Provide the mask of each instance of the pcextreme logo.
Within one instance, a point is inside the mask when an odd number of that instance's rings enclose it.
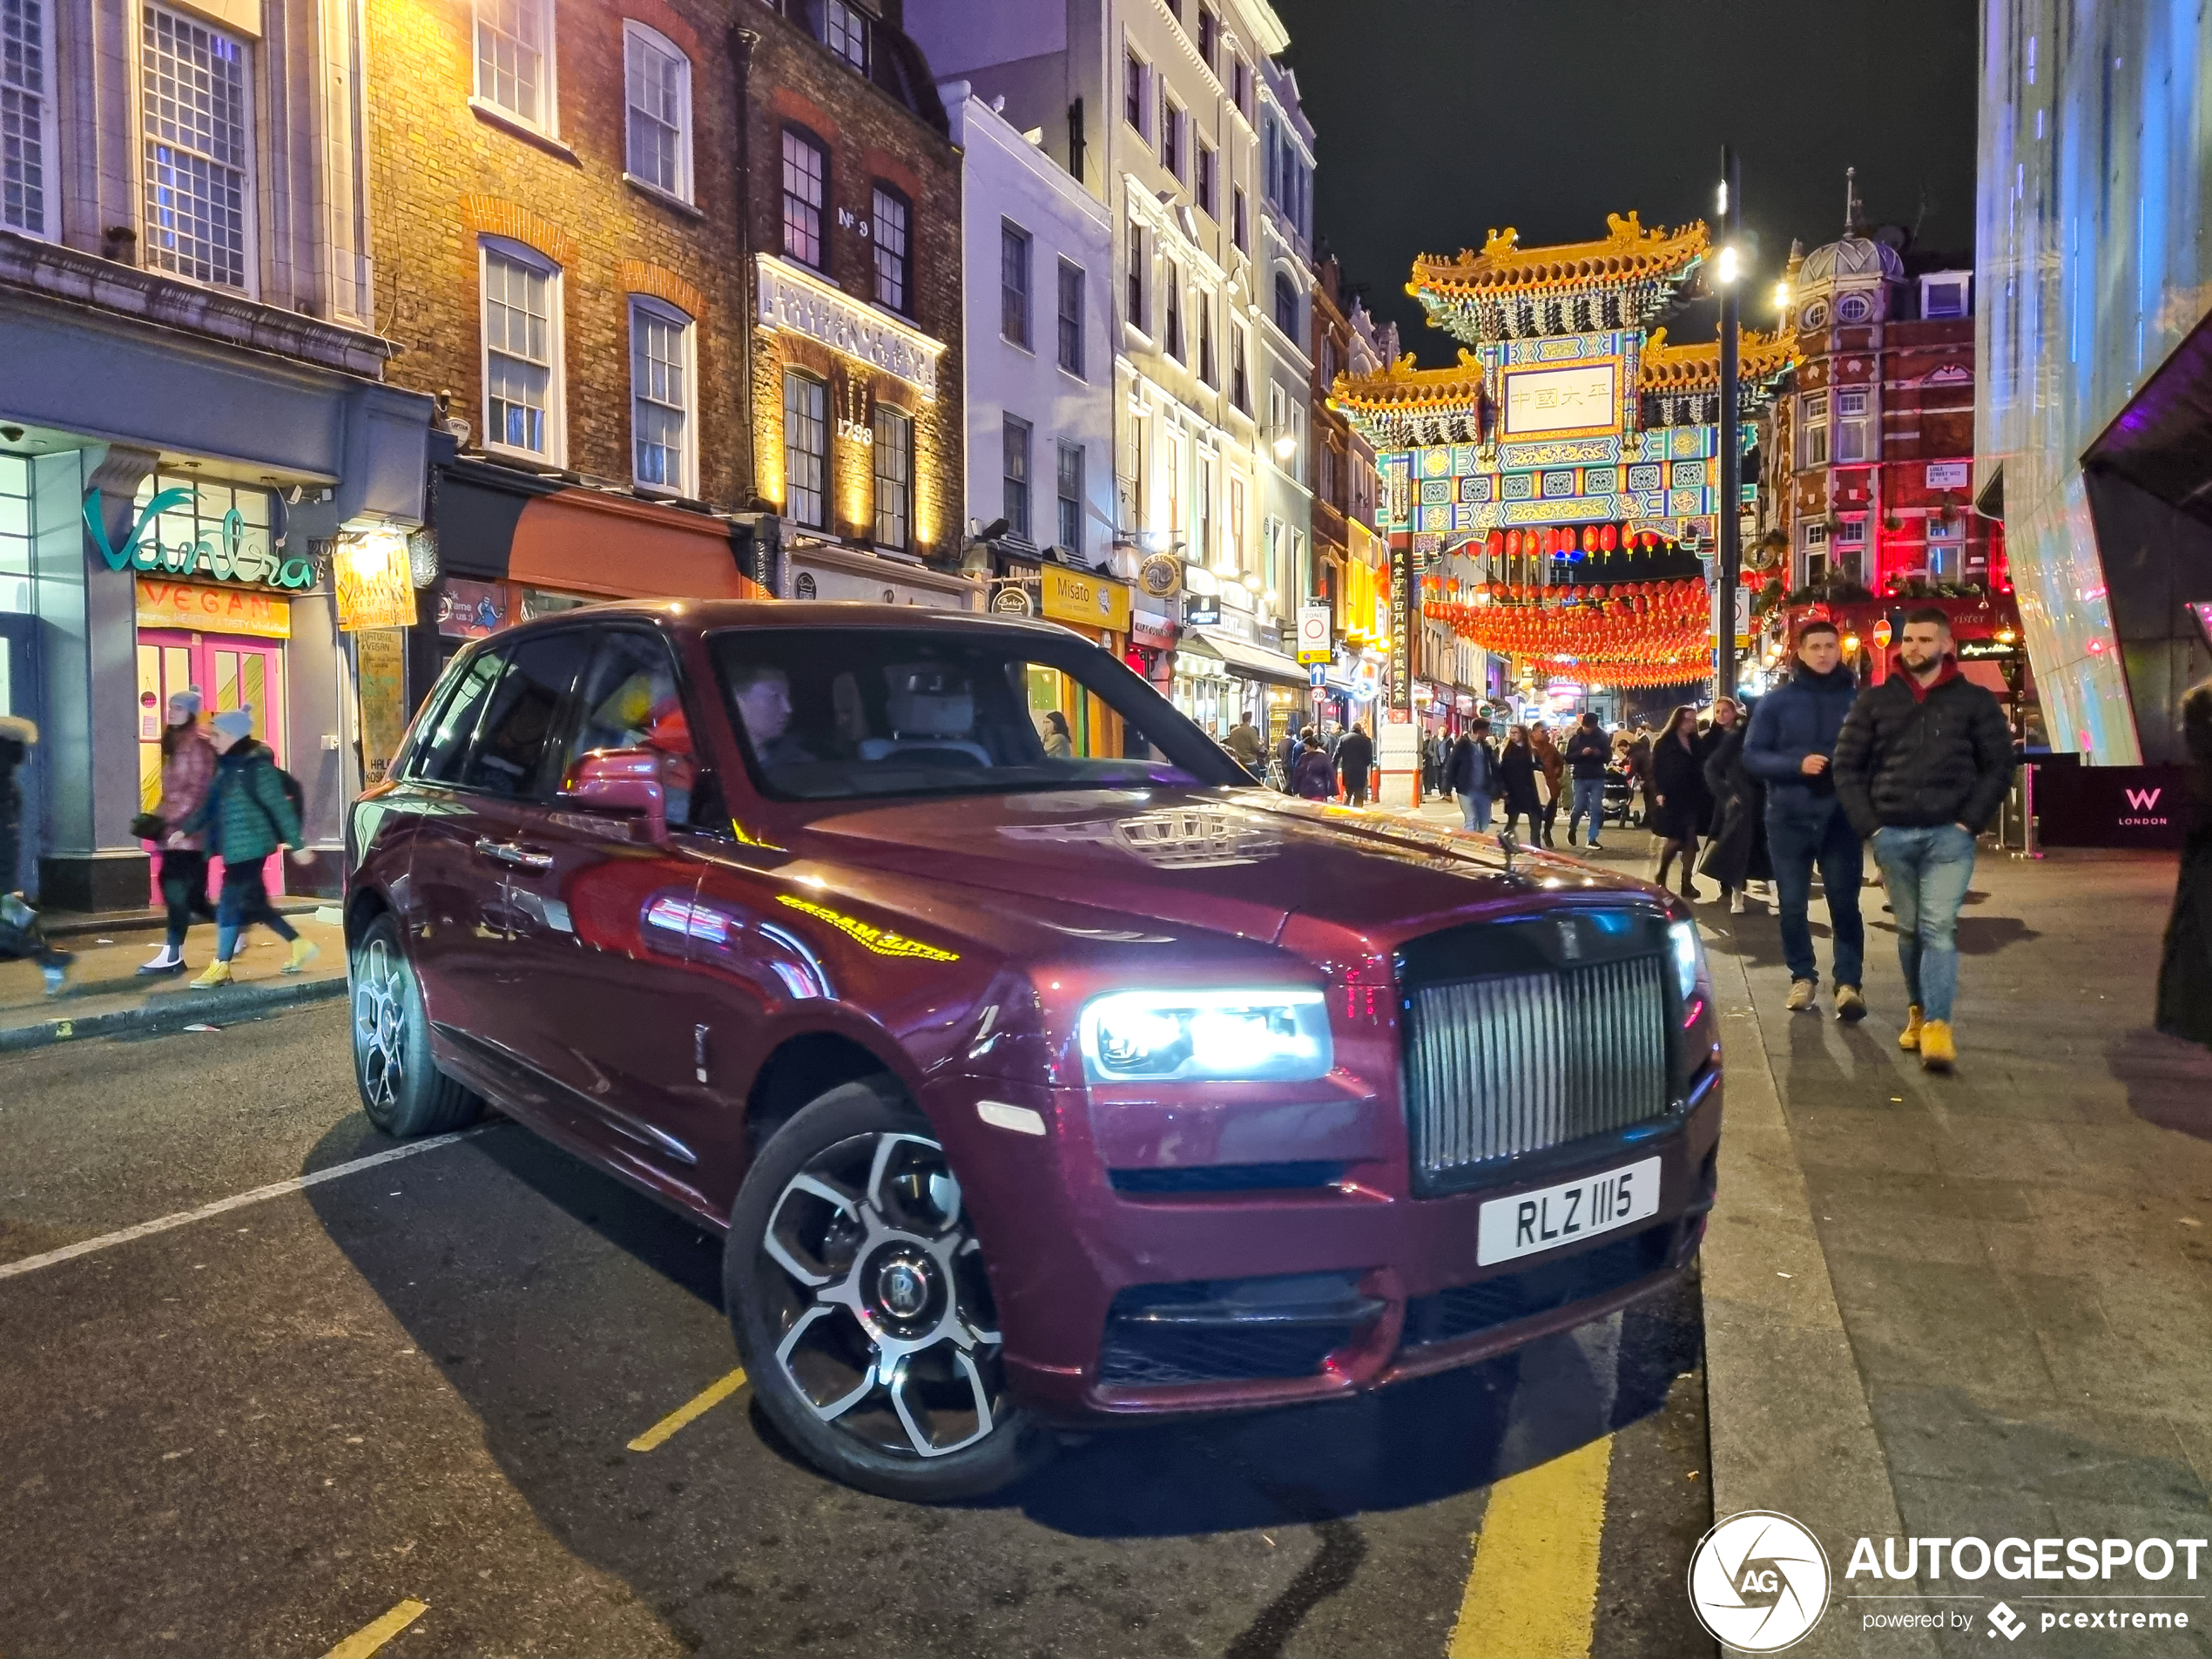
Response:
[[[1703,1538],[1690,1562],[1687,1588],[1693,1609],[1710,1635],[1730,1647],[1752,1653],[1777,1652],[1791,1646],[1810,1632],[1826,1609],[1831,1590],[1830,1568],[1822,1546],[1808,1529],[1791,1517],[1775,1512],[1748,1511],[1723,1519]]]

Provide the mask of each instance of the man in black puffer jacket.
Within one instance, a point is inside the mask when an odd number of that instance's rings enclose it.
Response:
[[[1919,1051],[1925,1069],[1948,1072],[1956,1060],[1951,1022],[1958,970],[1955,925],[1975,864],[1977,836],[1996,812],[2008,785],[2013,756],[2008,725],[1993,694],[1960,674],[1947,618],[1939,608],[1925,607],[1908,612],[1890,678],[1859,698],[1839,735],[1833,765],[1838,796],[1857,831],[1870,840],[1886,880],[1897,925],[1901,964],[1912,1004],[1899,1046]]]

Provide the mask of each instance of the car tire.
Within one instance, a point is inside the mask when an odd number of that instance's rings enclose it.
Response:
[[[451,1131],[471,1124],[482,1112],[482,1098],[439,1070],[431,1055],[426,1016],[419,984],[403,950],[397,921],[389,913],[377,916],[361,933],[348,952],[348,989],[354,1075],[365,1113],[380,1130],[399,1140]]]
[[[786,1441],[824,1474],[859,1489],[903,1501],[936,1503],[999,1489],[1048,1460],[1057,1443],[1049,1431],[1006,1393],[998,1324],[981,1254],[959,1189],[928,1122],[887,1079],[846,1084],[825,1093],[781,1125],[756,1156],[734,1204],[725,1257],[725,1300],[741,1359],[760,1407]]]

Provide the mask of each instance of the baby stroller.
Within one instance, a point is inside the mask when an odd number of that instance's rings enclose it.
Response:
[[[1608,766],[1605,776],[1602,813],[1604,819],[1624,829],[1642,821],[1641,815],[1636,813],[1635,787],[1627,769],[1618,766]]]

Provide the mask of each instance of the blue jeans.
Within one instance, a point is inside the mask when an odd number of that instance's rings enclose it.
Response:
[[[1886,880],[1898,931],[1899,959],[1910,1000],[1930,1021],[1951,1021],[1959,970],[1955,922],[1969,887],[1976,857],[1975,838],[1955,824],[1927,827],[1883,827],[1871,845]]]
[[[1859,909],[1859,892],[1864,873],[1861,844],[1839,806],[1827,802],[1826,812],[1768,808],[1765,822],[1780,913],[1779,928],[1787,967],[1792,980],[1817,980],[1818,973],[1808,915],[1812,872],[1817,864],[1824,889],[1832,932],[1834,983],[1860,985],[1863,973],[1864,929]]]
[[[1487,795],[1460,792],[1456,797],[1462,813],[1464,827],[1468,830],[1487,833],[1490,827],[1494,804],[1493,799]]]
[[[1599,846],[1603,818],[1605,779],[1575,778],[1571,780],[1571,799],[1568,827],[1571,839],[1577,825],[1587,814],[1589,826],[1589,846]]]
[[[273,907],[266,895],[262,860],[234,866],[226,860],[217,908],[218,933],[217,959],[226,963],[231,961],[239,939],[247,926],[259,922],[287,941],[297,939],[297,933]]]

